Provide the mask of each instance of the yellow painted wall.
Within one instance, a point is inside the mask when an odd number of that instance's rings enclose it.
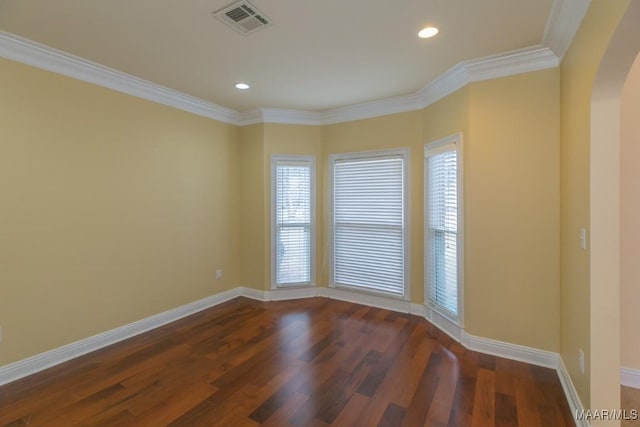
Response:
[[[234,207],[237,155],[237,128],[0,58],[0,234],[0,323],[4,337],[0,347],[0,366],[126,324],[236,286],[239,280],[235,236],[238,223]],[[223,268],[224,279],[215,281],[215,268]]]
[[[264,151],[263,139],[264,135],[264,125],[257,124],[252,126],[240,127],[239,132],[239,137],[237,142],[238,158],[243,160],[239,161],[237,173],[238,191],[236,198],[240,226],[238,235],[240,259],[239,285],[259,289],[264,289],[263,281],[266,273],[264,261],[268,255],[265,245],[265,234],[264,225],[265,221],[264,210],[260,208],[264,202],[265,194],[265,188],[263,182],[265,170],[263,161]]]
[[[628,368],[640,370],[640,335],[637,330],[640,323],[640,267],[637,259],[640,252],[640,196],[638,186],[640,179],[640,115],[640,54],[636,59],[625,84],[622,97],[621,144],[621,225],[621,287],[620,291],[621,311],[621,365]]]
[[[317,283],[327,285],[328,157],[336,153],[406,147],[410,148],[411,301],[423,303],[423,144],[462,131],[464,135],[466,326],[473,335],[561,352],[584,402],[589,403],[589,375],[577,375],[577,348],[584,348],[589,361],[589,316],[588,253],[578,249],[577,229],[588,224],[589,134],[589,100],[596,69],[621,7],[595,0],[561,68],[471,84],[423,110],[322,127],[264,124],[238,128],[0,59],[0,214],[2,219],[0,229],[0,320],[4,340],[0,347],[0,366],[238,285],[264,290],[270,286],[270,159],[272,154],[308,154],[317,156]],[[224,279],[215,282],[215,268],[224,268]]]
[[[584,405],[590,407],[592,390],[598,384],[590,384],[591,370],[590,364],[592,347],[598,344],[591,342],[590,283],[589,251],[580,249],[579,228],[588,228],[590,221],[590,159],[590,131],[591,99],[595,78],[603,56],[613,32],[629,4],[629,0],[593,0],[590,7],[561,64],[561,231],[561,354],[574,384]],[[585,352],[585,373],[581,374],[578,367],[578,352],[580,348]]]
[[[559,283],[559,73],[556,68],[542,71],[475,83],[469,86],[469,131],[465,143],[466,243],[465,283],[467,327],[470,334],[557,352],[560,340]]]
[[[411,112],[323,127],[323,158],[335,153],[410,147],[411,235],[411,301],[423,303],[423,148],[425,143],[462,131],[464,135],[465,233],[465,324],[471,334],[558,352],[560,339],[559,281],[559,71],[555,69],[472,84],[419,112]],[[325,191],[325,219],[328,215],[328,191]],[[329,165],[325,164],[325,187],[327,182]]]

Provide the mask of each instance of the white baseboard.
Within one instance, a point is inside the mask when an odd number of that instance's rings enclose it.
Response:
[[[462,342],[462,328],[454,322],[439,313],[428,306],[423,306],[423,316],[439,329],[445,333],[458,342]]]
[[[25,359],[0,367],[0,385],[6,384],[102,348],[116,343],[164,325],[240,296],[241,288],[234,289],[216,294],[187,304],[122,326]]]
[[[262,290],[246,287],[238,287],[239,296],[241,296],[260,301],[278,301],[317,297],[321,288],[308,286],[306,287],[300,287],[282,288],[267,290]]]
[[[265,291],[247,287],[238,287],[238,296],[240,296],[260,301],[267,301]]]
[[[576,418],[576,414],[583,411],[585,409],[577,392],[562,358],[559,356],[557,371],[564,393],[567,399],[570,410],[575,423],[576,423],[576,427],[590,427],[590,423],[586,419],[578,420]]]
[[[269,291],[266,291],[264,297],[266,301],[276,301],[297,299],[310,298],[317,297],[320,288],[314,287],[298,287],[296,288],[287,288],[273,289]]]
[[[470,334],[462,330],[462,344],[470,350],[527,363],[553,369],[557,369],[559,363],[560,355],[557,353],[539,349],[495,340],[476,336]]]
[[[339,288],[333,288],[319,288],[324,290],[319,296],[328,298],[338,300],[380,308],[403,313],[411,313],[413,309],[411,302],[406,300],[391,298]]]
[[[239,287],[202,299],[99,334],[28,358],[11,364],[0,367],[0,386],[8,383],[140,334],[240,296],[262,301],[275,301],[316,297],[322,297],[356,303],[420,316],[425,318],[470,350],[550,368],[556,369],[573,415],[579,410],[584,409],[560,355],[552,352],[471,335],[455,324],[427,307],[404,300],[389,298],[342,289],[318,287],[279,289],[266,291],[245,287]],[[640,371],[624,368],[621,373],[622,384],[640,388]],[[578,421],[578,427],[589,427],[587,421]]]
[[[626,367],[621,367],[620,374],[620,379],[621,385],[638,389],[640,389],[640,370]]]
[[[409,314],[418,316],[425,317],[425,308],[422,304],[412,303],[410,305],[410,310]]]

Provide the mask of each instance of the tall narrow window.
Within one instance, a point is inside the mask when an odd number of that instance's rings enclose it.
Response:
[[[455,320],[459,320],[459,313],[461,281],[460,273],[462,246],[459,231],[460,212],[459,163],[459,148],[461,136],[456,135],[430,144],[425,147],[425,278],[427,290],[428,303],[442,313]]]
[[[314,242],[315,238],[314,209],[314,182],[315,170],[313,157],[283,156],[273,156],[272,162],[272,287],[278,287],[308,285],[312,284],[314,275]]]
[[[406,165],[407,151],[397,151],[392,152],[362,153],[333,156],[331,161],[333,185],[332,226],[332,285],[342,286],[399,297],[405,297],[406,272],[407,212],[405,204],[406,190]]]

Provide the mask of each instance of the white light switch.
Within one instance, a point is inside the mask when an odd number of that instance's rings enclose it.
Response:
[[[586,250],[587,248],[587,239],[586,230],[585,228],[581,228],[580,231],[580,239],[581,249]]]

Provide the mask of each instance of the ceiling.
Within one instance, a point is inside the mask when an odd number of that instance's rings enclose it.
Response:
[[[244,111],[262,107],[316,111],[414,93],[460,62],[541,44],[554,0],[250,0],[253,4],[270,18],[274,24],[249,35],[239,34],[215,18],[212,13],[233,2],[225,0],[0,0],[0,29],[207,101],[239,111]],[[427,24],[436,24],[441,32],[433,39],[419,39],[415,33]],[[249,82],[253,87],[245,92],[234,89],[234,82]]]

